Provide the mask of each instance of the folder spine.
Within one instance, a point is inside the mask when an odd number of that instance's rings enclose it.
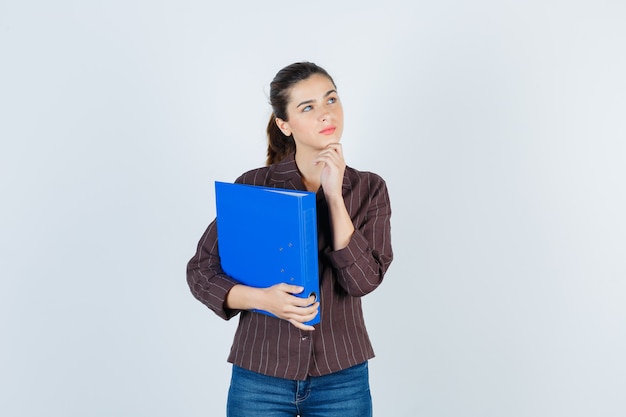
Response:
[[[302,236],[304,241],[302,244],[305,259],[317,258],[317,256],[313,256],[313,254],[317,254],[318,249],[317,236],[317,223],[315,207],[303,209],[303,229]],[[308,283],[307,288],[316,288],[315,283],[319,280],[318,263],[303,263],[303,268],[302,275],[307,278],[304,280]],[[317,292],[315,295],[317,302],[320,296]]]

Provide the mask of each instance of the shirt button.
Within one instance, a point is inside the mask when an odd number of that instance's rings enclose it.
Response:
[[[301,337],[301,341],[305,341],[309,339],[309,336],[307,335],[305,335]]]

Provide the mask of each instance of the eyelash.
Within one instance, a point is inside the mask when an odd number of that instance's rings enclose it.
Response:
[[[327,101],[327,103],[332,104],[336,103],[337,102],[337,98],[335,97],[330,97]],[[306,105],[302,110],[302,112],[306,112],[310,111],[313,107],[310,105]]]

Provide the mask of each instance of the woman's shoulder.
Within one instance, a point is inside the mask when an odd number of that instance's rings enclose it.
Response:
[[[251,185],[270,186],[279,187],[283,186],[290,181],[293,181],[298,172],[293,156],[289,156],[274,164],[261,167],[249,170],[240,175],[235,182]]]
[[[270,170],[271,166],[265,166],[263,167],[255,168],[247,171],[240,175],[234,182],[237,183],[252,185],[265,185],[270,177],[271,175]]]

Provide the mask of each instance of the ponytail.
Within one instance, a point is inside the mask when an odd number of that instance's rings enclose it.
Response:
[[[266,165],[274,164],[279,162],[287,156],[295,152],[296,148],[293,136],[285,136],[276,123],[276,117],[274,113],[272,113],[269,120],[267,127],[268,144]]]

